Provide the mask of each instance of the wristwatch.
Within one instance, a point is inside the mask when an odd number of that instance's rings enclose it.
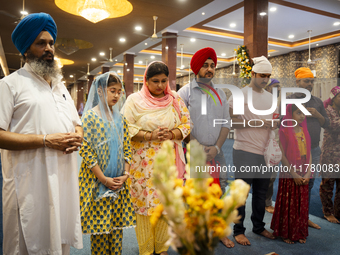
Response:
[[[213,146],[217,149],[217,154],[220,154],[220,149],[217,145]]]

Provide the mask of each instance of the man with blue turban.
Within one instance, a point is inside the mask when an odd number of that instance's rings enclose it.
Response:
[[[69,254],[71,245],[79,249],[82,248],[82,237],[79,208],[77,157],[76,152],[81,145],[83,135],[80,120],[72,99],[66,88],[61,82],[61,72],[54,60],[54,45],[57,34],[57,27],[52,17],[46,13],[29,14],[17,25],[12,35],[12,41],[23,56],[25,63],[23,68],[0,80],[0,143],[3,172],[3,226],[4,230],[3,249],[3,254]]]

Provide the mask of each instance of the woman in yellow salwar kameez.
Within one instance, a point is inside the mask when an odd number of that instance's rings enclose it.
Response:
[[[81,218],[82,229],[84,234],[91,234],[91,253],[107,255],[112,254],[122,254],[122,249],[123,229],[135,226],[135,214],[131,203],[131,199],[128,185],[126,183],[130,167],[131,159],[130,139],[126,121],[120,113],[124,92],[121,81],[116,73],[106,73],[97,77],[92,85],[82,119],[82,123],[84,131],[84,139],[80,154],[82,158],[81,168],[79,174]]]
[[[129,96],[125,104],[123,112],[128,124],[131,138],[132,152],[132,159],[129,182],[132,201],[136,214],[137,223],[136,228],[136,232],[140,255],[146,255],[153,254],[154,250],[158,254],[166,254],[169,247],[166,243],[169,238],[168,233],[168,224],[163,220],[159,220],[154,228],[150,225],[150,219],[155,207],[160,204],[160,201],[151,180],[155,155],[165,140],[173,140],[176,154],[176,163],[178,170],[178,177],[183,179],[185,162],[182,145],[182,141],[190,132],[190,117],[189,112],[181,98],[175,92],[170,90],[168,79],[169,71],[167,66],[161,62],[153,62],[146,68],[142,90]]]

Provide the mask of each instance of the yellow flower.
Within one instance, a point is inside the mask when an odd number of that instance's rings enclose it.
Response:
[[[155,208],[152,207],[148,209],[148,215],[152,215],[154,213],[155,209]]]
[[[190,125],[186,124],[182,125],[185,126],[183,127],[189,130],[190,129]]]
[[[149,194],[150,196],[153,192],[153,190],[149,190]]]
[[[212,201],[210,200],[206,200],[208,201],[205,201],[202,207],[204,210],[211,210],[211,209],[213,206],[214,205]]]
[[[182,123],[186,123],[188,120],[189,119],[185,116],[182,116],[181,121]]]
[[[154,204],[159,204],[160,202],[159,198],[155,198],[153,201]]]
[[[148,162],[149,165],[152,165],[153,163],[152,159],[151,161],[150,159]]]
[[[150,216],[149,212],[151,212],[151,209],[153,209],[152,212],[150,219],[150,222],[152,226],[155,226],[158,220],[162,215],[164,208],[162,204],[158,205],[155,209],[153,208],[150,208],[148,212],[148,213]]]
[[[208,189],[210,194],[214,195],[215,197],[220,198],[220,197],[222,194],[222,192],[220,186],[217,184],[215,183],[211,185]]]
[[[215,202],[215,207],[216,205],[217,209],[219,209],[219,210],[223,208],[224,204],[223,200],[219,199],[215,199],[214,204]]]
[[[175,182],[175,187],[182,187],[183,185],[183,179],[176,179]]]
[[[132,181],[131,180],[129,177],[127,180],[127,185],[130,186]]]
[[[149,158],[153,158],[155,154],[155,150],[153,148],[149,148],[146,153],[146,156]]]

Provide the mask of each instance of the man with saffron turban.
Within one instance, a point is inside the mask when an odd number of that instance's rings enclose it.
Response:
[[[320,161],[321,150],[319,146],[321,130],[321,127],[326,129],[329,125],[330,121],[328,117],[322,101],[320,98],[311,95],[311,99],[306,103],[304,105],[311,115],[306,115],[307,119],[307,126],[311,139],[311,145],[312,165],[316,166]],[[301,67],[295,71],[296,83],[298,87],[306,89],[312,92],[314,84],[314,76],[311,70],[305,67]],[[314,183],[315,174],[312,173],[311,177],[308,184],[309,186],[309,209],[310,207],[312,190]],[[287,97],[290,98],[303,98],[306,96],[301,93],[295,93]],[[315,223],[308,219],[308,225],[313,228],[320,229],[321,227]],[[314,195],[318,196],[318,192]]]
[[[193,123],[193,128],[190,135],[192,139],[196,139],[200,144],[204,146],[207,158],[207,164],[214,166],[216,171],[212,175],[216,183],[220,184],[223,193],[226,186],[227,176],[226,170],[226,162],[221,148],[227,137],[230,129],[229,105],[225,94],[223,90],[216,88],[212,80],[215,74],[217,59],[216,53],[214,49],[208,47],[198,50],[193,56],[190,63],[191,69],[195,74],[195,78],[188,84],[182,87],[178,92],[179,96],[182,98],[189,110],[191,119]],[[229,248],[234,247],[234,243],[226,237],[220,240]],[[206,115],[202,114],[202,96],[206,102]],[[225,124],[214,124],[215,119],[224,120]]]
[[[83,134],[80,121],[72,100],[66,88],[61,82],[61,71],[54,60],[54,45],[57,34],[57,27],[52,17],[44,13],[29,14],[17,26],[12,34],[12,41],[23,56],[25,63],[23,68],[0,80],[0,143],[3,172],[3,223],[4,230],[3,253],[7,255],[18,254],[69,254],[71,245],[77,248],[82,248],[82,237],[79,208],[77,157],[76,152],[81,145]]]

